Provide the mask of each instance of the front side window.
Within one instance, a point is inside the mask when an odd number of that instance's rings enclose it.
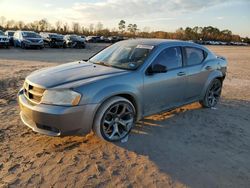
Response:
[[[105,49],[90,59],[89,61],[98,64],[115,67],[117,68],[129,70],[133,70],[137,69],[140,65],[142,65],[148,56],[150,52],[153,48],[153,46],[143,45],[127,44],[121,43],[117,43]]]
[[[177,68],[182,67],[182,56],[180,47],[169,47],[171,48],[164,49],[156,58],[153,63],[153,65],[158,64],[160,64],[166,66],[168,70]]]
[[[185,49],[187,61],[187,65],[189,66],[192,65],[196,65],[201,63],[204,59],[205,58],[203,50],[197,48],[187,47]]]

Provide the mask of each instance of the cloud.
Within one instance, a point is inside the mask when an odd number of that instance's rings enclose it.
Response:
[[[215,18],[218,20],[223,20],[225,18],[221,16],[220,16]]]
[[[53,4],[47,3],[46,4],[45,2],[44,7],[48,8],[53,6]]]
[[[177,16],[186,13],[194,11],[200,11],[207,8],[225,3],[229,3],[234,0],[208,0],[204,1],[198,0],[188,0],[190,1],[184,0],[103,0],[101,1],[93,2],[89,2],[75,3],[71,9],[81,15],[83,19],[101,20],[116,19],[135,19],[140,22],[146,21],[149,17],[151,21],[152,20],[173,20]],[[246,1],[242,0],[240,1]]]

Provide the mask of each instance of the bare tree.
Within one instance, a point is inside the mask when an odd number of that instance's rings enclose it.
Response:
[[[67,33],[69,32],[69,26],[67,22],[66,21],[63,25],[63,27],[62,32],[66,34]]]
[[[18,21],[17,24],[17,28],[19,29],[23,29],[25,25],[26,24],[22,21]]]
[[[55,27],[56,31],[60,31],[62,27],[62,22],[61,21],[57,21],[55,24],[56,29]]]
[[[1,16],[0,19],[0,26],[4,27],[5,26],[6,18],[3,16]]]
[[[92,24],[90,24],[89,27],[89,32],[92,33],[93,33],[94,29],[94,25]]]
[[[49,27],[49,25],[50,25],[46,19],[43,19],[38,22],[39,26],[39,31],[47,31]]]
[[[103,28],[103,24],[100,22],[99,21],[96,25],[95,29],[97,33],[98,32],[101,31]]]
[[[73,22],[72,25],[72,29],[74,33],[79,34],[81,29],[80,24],[77,22]]]
[[[14,28],[16,24],[14,20],[8,20],[6,24],[6,28],[9,29],[13,29]]]

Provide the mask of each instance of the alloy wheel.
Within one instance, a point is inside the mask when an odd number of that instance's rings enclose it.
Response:
[[[221,82],[219,80],[215,80],[211,86],[207,94],[207,103],[208,103],[210,107],[212,107],[216,105],[220,97],[222,88]]]
[[[112,141],[119,140],[125,137],[130,131],[134,123],[135,117],[135,113],[132,107],[128,103],[124,102],[119,102],[115,104],[114,104],[110,107],[107,110],[104,115],[102,119],[101,126],[102,133],[106,136],[105,137]]]

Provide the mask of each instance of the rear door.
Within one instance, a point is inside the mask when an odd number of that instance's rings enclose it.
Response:
[[[170,47],[162,50],[159,54],[153,61],[149,67],[157,64],[161,64],[167,67],[167,72],[163,73],[156,73],[151,75],[145,74],[144,77],[144,116],[156,113],[167,109],[173,107],[178,106],[183,100],[185,94],[186,80],[185,69],[183,66],[182,55],[182,51],[180,47]]]
[[[199,48],[193,47],[185,47],[183,48],[185,59],[185,63],[187,78],[188,87],[186,88],[186,92],[185,99],[184,99],[186,102],[194,100],[200,97],[203,88],[206,81],[211,70],[209,67],[205,68],[204,69],[204,64],[207,55],[206,52]]]

